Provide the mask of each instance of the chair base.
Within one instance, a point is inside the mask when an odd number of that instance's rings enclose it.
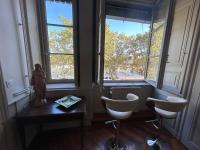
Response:
[[[171,148],[170,144],[163,140],[155,137],[156,136],[149,135],[151,136],[147,136],[146,141],[147,145],[149,146],[151,150],[171,150]]]
[[[109,138],[111,139],[108,139],[105,145],[105,150],[128,150],[128,146],[120,140],[118,139],[116,143],[114,138]]]

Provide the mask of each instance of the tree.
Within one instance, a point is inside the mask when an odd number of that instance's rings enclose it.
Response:
[[[157,77],[158,69],[160,60],[160,56],[162,45],[163,40],[164,36],[165,24],[162,23],[164,22],[156,22],[152,25],[154,26],[152,34],[150,50],[149,62],[148,67],[147,77],[149,80],[153,80],[156,81]]]
[[[51,77],[55,79],[73,79],[74,77],[74,56],[72,55],[66,55],[69,54],[73,54],[73,28],[59,27],[56,28],[49,31],[49,49],[52,54],[50,54],[51,73]],[[62,24],[68,25],[72,23],[64,17],[63,16],[59,16],[59,17],[62,22]]]
[[[124,34],[111,31],[111,27],[108,25],[106,25],[105,32],[105,39],[104,62],[104,79],[107,76],[113,80],[119,79],[119,73],[124,73],[128,72],[132,75],[137,74],[144,76],[146,59],[146,55],[148,43],[147,41],[148,37],[148,33],[140,34],[133,36],[128,36]],[[74,77],[74,55],[65,55],[68,54],[73,54],[73,28],[57,27],[49,31],[49,49],[52,54],[50,54],[51,76],[56,79],[68,79]],[[63,24],[68,25],[73,24],[63,16],[59,16],[59,18]]]
[[[148,33],[140,34],[135,35],[137,36],[128,36],[124,34],[120,33],[112,32],[109,25],[106,25],[105,40],[104,69],[104,76],[105,76],[109,75],[112,80],[114,80],[118,79],[117,75],[120,71],[123,72],[128,72],[136,73],[140,75],[144,76],[146,59],[146,55],[148,44]]]

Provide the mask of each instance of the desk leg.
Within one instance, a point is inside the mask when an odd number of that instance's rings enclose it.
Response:
[[[23,150],[26,150],[26,140],[25,133],[25,129],[23,124],[18,122],[19,123],[17,123],[20,136],[21,143],[22,147]]]
[[[83,150],[84,140],[84,114],[81,118],[80,125],[80,131],[81,129],[80,134],[81,146],[81,150]]]

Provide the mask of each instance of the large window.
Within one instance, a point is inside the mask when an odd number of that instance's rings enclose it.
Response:
[[[43,36],[47,38],[44,39],[45,47],[45,53],[46,57],[45,61],[47,74],[49,81],[70,81],[70,82],[75,80],[75,73],[76,67],[75,62],[76,58],[75,55],[76,51],[75,46],[76,42],[74,41],[76,40],[75,35],[75,23],[73,4],[75,4],[68,0],[63,0],[61,1],[57,0],[51,1],[53,0],[44,0],[44,14],[45,14],[43,19],[44,21],[44,33],[47,33]]]
[[[161,59],[165,59],[163,58],[162,57],[163,49],[164,45],[165,35],[167,25],[167,21],[169,9],[170,1],[164,0],[166,1],[162,1],[154,8],[153,19],[151,37],[150,46],[148,56],[148,62],[147,75],[147,79],[154,82],[158,82],[159,72],[160,74],[160,66],[165,64],[161,64]]]
[[[170,7],[173,3],[173,0],[165,0],[157,2],[151,9],[142,6],[140,7],[132,7],[129,5],[124,4],[115,2],[108,2],[104,5],[106,9],[100,7],[100,13],[98,14],[99,20],[99,25],[98,46],[98,53],[99,73],[98,80],[101,85],[103,85],[103,82],[114,81],[119,81],[126,82],[124,81],[142,80],[146,80],[158,87],[162,86],[162,74],[166,63],[168,39],[170,35],[170,21],[168,21],[170,17],[169,13]]]
[[[153,23],[153,27],[152,34],[151,42],[149,54],[149,60],[148,65],[147,78],[148,80],[157,81],[158,74],[160,61],[161,51],[162,47],[163,39],[165,28],[166,23],[164,22],[159,22],[157,23]]]
[[[105,32],[105,36],[104,59],[104,80],[144,80],[145,71],[146,63],[146,57],[148,46],[148,39],[150,27],[150,24],[148,23],[132,21],[131,19],[127,20],[124,18],[119,19],[121,18],[112,17],[108,16],[106,19]]]

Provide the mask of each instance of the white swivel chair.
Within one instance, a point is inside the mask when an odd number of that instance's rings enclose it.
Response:
[[[169,147],[169,143],[168,145],[165,141],[161,140],[159,135],[162,128],[162,122],[163,118],[170,119],[175,119],[178,113],[179,112],[184,109],[187,104],[187,100],[182,98],[169,96],[166,100],[162,100],[153,98],[147,98],[147,101],[150,101],[154,103],[154,109],[155,111],[158,115],[159,116],[157,120],[151,121],[149,122],[153,122],[153,124],[158,130],[158,135],[156,136],[148,136],[146,141],[148,145],[149,146],[153,149],[157,150],[164,149],[166,148],[164,147]],[[154,124],[155,121],[158,121],[158,125]]]
[[[118,139],[119,131],[120,120],[126,119],[130,117],[134,110],[135,110],[139,99],[138,96],[130,93],[126,96],[127,100],[116,100],[112,99],[102,96],[101,98],[105,103],[107,112],[116,120],[107,121],[106,124],[112,123],[112,124],[116,130],[115,136],[114,138],[110,138],[106,143],[105,148],[106,146],[106,150],[127,150],[128,148],[128,146]]]

